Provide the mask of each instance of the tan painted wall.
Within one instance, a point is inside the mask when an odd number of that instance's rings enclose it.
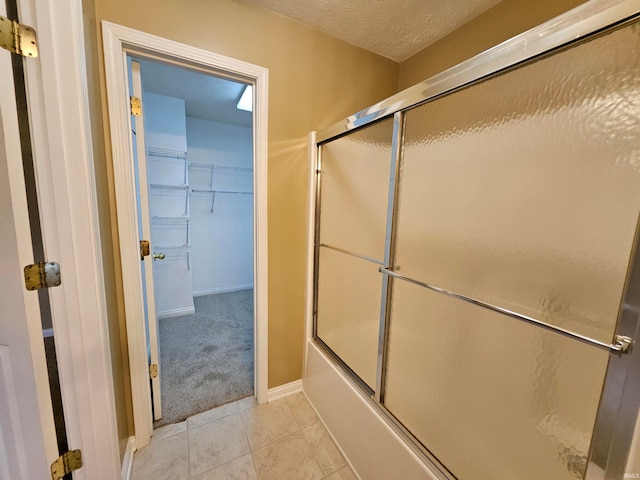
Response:
[[[301,378],[304,319],[304,298],[307,207],[307,136],[310,131],[323,128],[397,91],[399,64],[345,43],[304,25],[261,8],[229,0],[192,1],[168,0],[161,2],[153,1],[95,0],[95,16],[91,5],[85,5],[85,22],[88,36],[90,83],[100,82],[101,93],[92,87],[90,94],[94,114],[95,152],[109,312],[111,341],[120,439],[124,440],[133,433],[124,319],[117,238],[112,166],[108,132],[102,56],[100,30],[100,21],[106,20],[269,68],[269,165],[268,169],[269,267],[269,388],[275,387]]]
[[[480,53],[512,37],[530,29],[583,3],[585,0],[537,0],[533,1],[513,0],[504,0],[498,4],[445,37],[403,62],[400,67],[399,86],[401,90],[409,87]]]

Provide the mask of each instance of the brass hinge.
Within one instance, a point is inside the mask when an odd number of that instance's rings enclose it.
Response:
[[[150,244],[148,240],[141,240],[140,243],[140,252],[141,260],[144,260],[144,257],[150,255]]]
[[[24,271],[25,283],[26,289],[30,291],[58,286],[61,284],[60,265],[55,262],[41,262],[25,266]]]
[[[142,112],[142,103],[140,98],[131,95],[130,100],[131,115],[138,116],[140,116]]]
[[[52,463],[51,468],[51,476],[52,480],[60,480],[64,478],[64,476],[74,471],[79,469],[83,466],[81,450],[74,450],[65,453]]]
[[[149,368],[150,378],[153,379],[157,378],[158,376],[158,365],[156,364],[151,364]]]
[[[17,22],[4,17],[0,16],[0,47],[22,56],[27,57],[38,57],[38,50],[35,30],[30,26],[22,25]]]

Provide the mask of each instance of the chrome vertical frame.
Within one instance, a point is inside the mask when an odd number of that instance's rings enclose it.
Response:
[[[628,457],[640,406],[640,255],[638,250],[640,238],[640,221],[639,221],[625,287],[625,292],[621,306],[616,331],[617,335],[625,335],[632,339],[632,347],[626,355],[610,358],[592,437],[586,476],[586,480],[614,480],[624,478],[634,478],[639,472],[630,472],[626,471]]]
[[[392,155],[390,165],[390,170],[385,242],[384,264],[386,268],[391,269],[395,268],[395,237],[397,218],[397,207],[400,175],[401,157],[401,150],[404,126],[404,112],[396,112],[394,116],[394,120],[392,144]],[[382,285],[377,364],[375,395],[376,402],[382,403],[384,396],[384,386],[386,359],[388,340],[391,302],[392,296],[393,278],[387,275],[382,276]]]
[[[316,189],[315,193],[314,242],[313,283],[314,281],[313,292],[312,327],[312,338],[318,339],[317,330],[318,302],[319,263],[320,247],[320,227],[321,205],[321,176],[322,154],[322,147],[316,143],[317,150],[315,171],[316,179],[315,185]]]

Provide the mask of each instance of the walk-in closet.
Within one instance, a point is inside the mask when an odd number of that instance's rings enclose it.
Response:
[[[251,86],[245,83],[143,59],[129,59],[131,83],[135,87],[137,70],[140,74],[142,91],[140,118],[132,122],[137,153],[138,211],[141,238],[145,238],[145,221],[149,226],[149,253],[152,257],[152,276],[145,272],[147,279],[145,304],[150,361],[153,376],[154,329],[157,340],[158,360],[158,379],[161,401],[153,398],[155,427],[182,421],[187,417],[253,394],[254,378],[253,209],[253,118],[251,110]],[[248,108],[242,110],[237,103],[246,91],[249,98]],[[158,395],[158,388],[152,388],[154,397]],[[132,89],[133,106],[137,97]]]

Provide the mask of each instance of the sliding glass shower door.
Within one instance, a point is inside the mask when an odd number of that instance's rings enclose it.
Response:
[[[320,142],[319,187],[316,228],[315,336],[362,385],[364,389],[450,477],[465,480],[584,478],[595,440],[592,435],[611,392],[603,394],[604,380],[632,339],[621,336],[619,322],[635,250],[640,198],[640,24],[634,20],[594,36],[400,110],[392,117]]]
[[[381,286],[381,280],[378,268],[384,264],[386,223],[393,128],[393,120],[384,120],[348,135],[326,143],[322,149],[322,184],[321,197],[322,213],[319,217],[318,242],[318,279],[317,310],[324,319],[317,324],[317,335],[371,389],[375,388],[378,357],[378,344]]]

